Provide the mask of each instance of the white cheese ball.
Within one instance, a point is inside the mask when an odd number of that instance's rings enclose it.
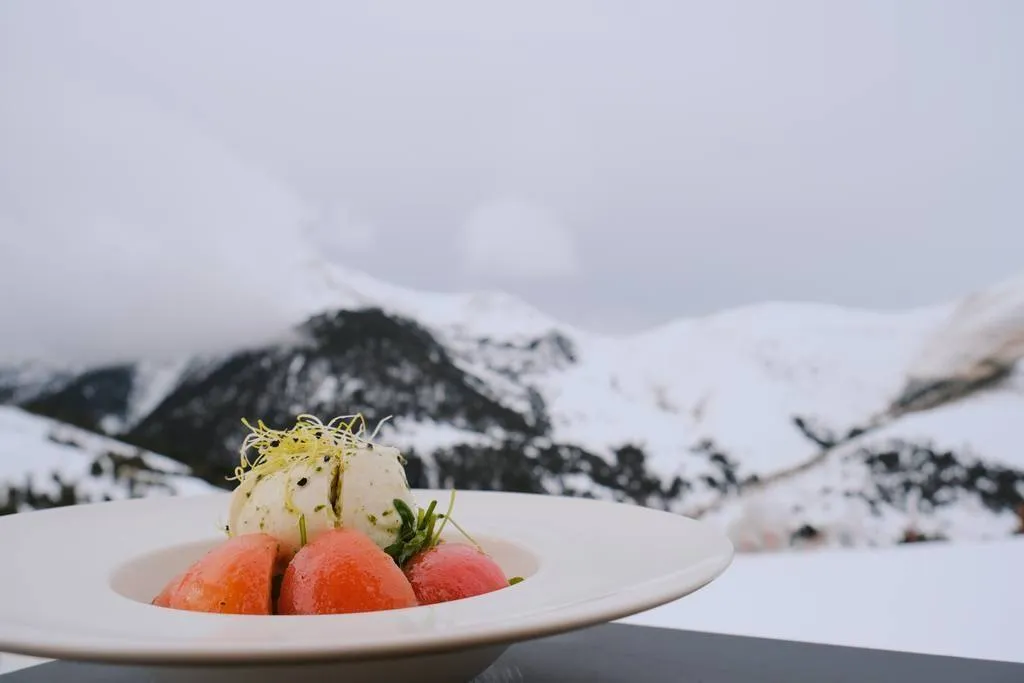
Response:
[[[288,467],[260,477],[250,471],[233,493],[229,511],[228,526],[231,534],[266,533],[276,538],[287,556],[293,555],[303,545],[300,519],[304,517],[306,543],[325,531],[339,527],[355,529],[365,534],[383,549],[395,542],[401,521],[394,505],[395,498],[404,501],[415,514],[416,508],[407,481],[399,450],[392,447],[362,445],[353,449],[346,449],[344,456],[313,456],[299,460]]]
[[[362,448],[347,456],[346,465],[341,474],[341,488],[339,500],[341,523],[343,527],[356,529],[366,534],[379,546],[383,548],[395,542],[401,521],[394,505],[394,499],[401,499],[415,515],[417,508],[409,487],[399,450],[393,447],[376,446],[372,449]]]

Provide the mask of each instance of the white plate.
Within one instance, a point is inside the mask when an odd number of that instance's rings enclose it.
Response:
[[[524,576],[526,581],[490,594],[434,606],[363,614],[312,616],[254,616],[207,614],[165,609],[147,604],[166,583],[224,537],[218,530],[226,514],[229,495],[145,499],[69,507],[0,517],[0,651],[54,658],[126,664],[173,666],[232,665],[242,681],[274,664],[330,664],[350,680],[386,680],[415,671],[417,680],[453,680],[482,671],[511,643],[614,620],[678,599],[711,582],[729,566],[734,552],[728,539],[712,527],[688,518],[632,505],[554,496],[462,491],[456,500],[456,518],[511,576]],[[447,491],[413,491],[419,503],[447,501]],[[313,678],[324,674],[323,668],[306,668]],[[228,673],[220,667],[218,681]]]

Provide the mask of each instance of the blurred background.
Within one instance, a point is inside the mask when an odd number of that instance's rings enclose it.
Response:
[[[1024,4],[1017,2],[585,2],[163,3],[8,1],[0,6],[0,507],[4,513],[143,495],[190,495],[228,487],[247,418],[285,427],[304,411],[324,417],[361,412],[407,453],[413,486],[541,492],[618,500],[703,517],[727,529],[741,553],[894,546],[911,542],[1000,543],[1024,531],[1024,375],[1024,211],[1020,191],[1024,146]]]

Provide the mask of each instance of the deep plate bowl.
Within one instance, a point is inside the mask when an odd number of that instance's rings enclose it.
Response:
[[[207,614],[165,609],[147,604],[163,585],[220,540],[230,495],[146,499],[84,505],[0,517],[0,650],[43,657],[148,666],[167,679],[256,680],[288,666],[290,680],[308,673],[312,681],[336,675],[347,681],[384,681],[413,676],[417,682],[467,680],[489,666],[510,643],[577,629],[638,613],[685,596],[716,579],[731,563],[734,548],[723,534],[703,522],[638,506],[556,496],[464,491],[457,496],[455,517],[511,576],[525,576],[525,581],[494,593],[438,605],[362,614],[313,616],[263,616]],[[435,499],[444,504],[449,492],[417,490],[413,493],[421,506]]]

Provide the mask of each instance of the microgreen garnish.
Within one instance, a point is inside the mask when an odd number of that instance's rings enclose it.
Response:
[[[239,450],[240,463],[229,480],[242,481],[245,476],[252,474],[259,480],[266,476],[290,467],[298,462],[320,460],[325,463],[348,452],[364,448],[372,449],[375,445],[374,440],[387,418],[383,419],[372,432],[368,433],[366,421],[362,414],[336,417],[326,424],[313,415],[303,414],[298,416],[294,425],[286,430],[271,429],[259,419],[255,427],[243,418],[242,423],[250,430]],[[255,459],[250,460],[249,452],[252,448],[256,453]]]
[[[510,586],[513,585],[520,583],[524,580],[523,577],[517,576],[510,578],[508,582]]]
[[[440,516],[442,520],[441,524],[437,531],[434,541],[435,546],[439,542],[445,527],[449,519],[454,506],[456,491],[453,489],[450,494],[448,509],[446,513]]]
[[[450,520],[453,526],[473,545],[478,549],[482,551],[481,547],[464,528],[463,529],[449,513],[441,516],[443,516],[445,520]]]
[[[455,521],[451,515],[454,504],[456,492],[452,490],[448,510],[444,513],[436,513],[437,500],[433,501],[425,508],[420,508],[415,516],[405,501],[394,498],[393,505],[400,519],[400,524],[397,534],[397,541],[384,549],[401,568],[414,556],[437,545],[441,540],[441,536],[445,526],[450,521],[474,546],[480,547]],[[440,518],[441,525],[436,524]]]

